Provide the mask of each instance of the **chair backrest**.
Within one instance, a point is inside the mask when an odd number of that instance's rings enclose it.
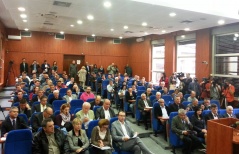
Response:
[[[137,90],[141,90],[146,91],[146,90],[145,86],[137,86]]]
[[[162,99],[164,99],[165,105],[168,105],[171,101],[172,103],[173,99],[171,95],[164,95],[163,94]]]
[[[237,108],[233,110],[233,112],[235,115],[239,114],[239,109]]]
[[[90,139],[91,138],[91,134],[94,127],[97,126],[98,126],[98,124],[99,120],[93,120],[89,122],[87,133],[87,137]]]
[[[204,110],[202,114],[203,118],[204,117],[212,111],[210,110]]]
[[[151,90],[152,94],[153,95],[157,95],[155,94],[159,91],[155,90]]]
[[[222,115],[226,114],[226,109],[219,109],[218,111],[219,115],[224,116]]]
[[[154,102],[153,102],[156,98],[156,96],[155,95],[151,95],[149,98],[152,105],[153,105]]]
[[[17,130],[13,130],[8,133],[5,144],[5,149],[4,153],[7,154],[31,154],[32,152],[32,134],[30,130],[28,129],[21,129]]]
[[[141,120],[141,116],[142,118],[141,113],[138,108],[138,102],[140,98],[141,100],[141,97],[139,96],[137,96],[135,104],[135,114],[136,116],[135,117],[137,121]]]
[[[12,106],[14,106],[18,107],[19,106],[19,102],[15,102]]]
[[[37,105],[41,103],[37,101],[33,103],[32,106],[33,108],[36,104]]]
[[[34,112],[36,113],[32,113],[30,120],[30,124],[32,127],[33,121],[33,116],[36,114],[42,113],[40,112]]]
[[[76,113],[81,110],[83,109],[81,108],[76,108],[73,113],[74,113],[74,116],[76,116]]]
[[[145,90],[138,90],[137,92],[137,96],[141,96],[141,94],[145,92]]]
[[[169,90],[169,95],[173,94],[175,90]]]
[[[102,90],[108,89],[107,88],[108,83],[109,85],[109,80],[106,80],[102,81]]]
[[[95,100],[95,98],[90,98],[85,101],[87,102],[91,102]]]
[[[28,118],[26,114],[18,114],[18,116],[22,118],[26,123],[28,126]]]
[[[111,130],[111,126],[114,121],[118,120],[118,117],[114,117],[110,119],[110,123],[109,127]]]
[[[94,115],[96,115],[96,110],[101,107],[103,106],[94,106],[93,111],[94,111]]]
[[[24,100],[25,98],[28,103],[29,101],[29,95],[28,94],[24,94],[23,96]]]
[[[170,130],[169,133],[170,135],[169,136],[170,144],[175,147],[177,147],[181,145],[182,145],[182,143],[179,138],[171,129],[172,123],[172,119],[179,114],[177,113],[179,112],[172,112],[170,113],[169,122],[169,126]]]
[[[191,103],[192,102],[187,101],[183,101],[182,104],[186,109],[187,105]]]
[[[83,100],[79,99],[75,100],[71,100],[70,105],[71,105],[70,112],[73,113],[74,113],[75,109],[78,108],[82,108],[82,106],[84,102]]]
[[[187,100],[190,95],[191,94],[185,94],[184,97],[185,100]]]
[[[186,114],[189,119],[191,119],[192,115],[194,115],[195,111],[188,111]]]
[[[54,100],[52,104],[53,105],[53,109],[54,111],[59,110],[60,110],[61,105],[67,103],[66,100]]]
[[[48,96],[48,101],[54,97],[54,94],[52,93],[51,92]]]
[[[59,91],[59,95],[62,96],[63,94],[63,97],[66,93],[68,89],[69,88],[61,88]]]
[[[60,114],[60,110],[56,110],[53,115],[54,115],[54,117]]]
[[[155,109],[158,105],[159,107],[159,103],[155,103],[153,104],[152,115],[152,119],[153,131],[158,131],[160,129],[160,125],[157,118],[154,116]]]

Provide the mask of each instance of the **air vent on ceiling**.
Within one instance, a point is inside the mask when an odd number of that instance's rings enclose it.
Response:
[[[47,22],[43,23],[45,25],[53,25],[53,23],[45,23]]]
[[[21,37],[31,37],[31,32],[29,31],[21,31],[20,33]]]
[[[41,14],[41,16],[46,18],[49,19],[56,19],[58,17],[54,14],[49,14],[51,13],[47,14]]]
[[[190,20],[184,20],[179,23],[188,24],[194,22]]]
[[[53,4],[54,5],[64,7],[70,7],[71,3],[67,2],[58,1],[54,1]]]
[[[89,36],[86,37],[86,42],[95,42],[95,37]]]
[[[114,39],[113,40],[113,44],[121,44],[121,39],[116,39],[118,38]]]
[[[131,31],[125,31],[125,33],[134,33]]]
[[[65,35],[63,34],[58,33],[56,34],[55,35],[55,39],[59,39],[64,40],[65,39]]]

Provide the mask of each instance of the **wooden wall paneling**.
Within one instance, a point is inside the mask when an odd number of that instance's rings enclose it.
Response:
[[[212,39],[211,34],[211,30],[209,29],[202,29],[204,30],[200,30],[196,31],[196,77],[201,81],[203,77],[208,77],[212,71],[212,67],[211,63],[212,57],[212,53],[211,49],[212,49],[211,45]],[[206,61],[209,63],[207,64],[205,64],[201,62]]]
[[[175,36],[171,34],[167,34],[169,35],[166,35],[165,40],[165,60],[164,69],[167,76],[167,77],[171,76],[172,73],[176,71],[176,43]]]

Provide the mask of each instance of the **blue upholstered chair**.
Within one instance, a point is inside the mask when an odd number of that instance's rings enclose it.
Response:
[[[83,100],[79,99],[75,100],[71,100],[70,104],[71,108],[70,109],[70,113],[74,113],[75,109],[78,108],[82,108],[82,106],[84,102]]]
[[[30,130],[28,129],[21,129],[19,130],[14,130],[9,132],[6,139],[5,145],[5,149],[4,153],[7,154],[31,154],[32,152],[32,134]]]
[[[171,101],[172,103],[173,99],[171,95],[164,95],[163,94],[162,99],[164,99],[165,105],[168,105]]]
[[[98,124],[99,120],[93,120],[89,122],[88,129],[86,133],[87,133],[87,137],[90,139],[91,138],[91,134],[94,127],[97,126],[98,126]]]
[[[155,103],[153,104],[152,115],[152,127],[155,134],[156,136],[157,134],[157,132],[162,130],[163,127],[162,126],[159,122],[158,119],[154,116],[154,112],[156,111],[154,111],[157,106],[159,106],[159,103]]]
[[[59,110],[60,110],[61,105],[67,103],[66,100],[54,100],[52,104],[53,108],[54,111]]]

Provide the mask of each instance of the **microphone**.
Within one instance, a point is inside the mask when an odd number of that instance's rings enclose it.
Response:
[[[236,128],[239,124],[239,121],[236,121],[235,123],[231,125],[232,128]]]

